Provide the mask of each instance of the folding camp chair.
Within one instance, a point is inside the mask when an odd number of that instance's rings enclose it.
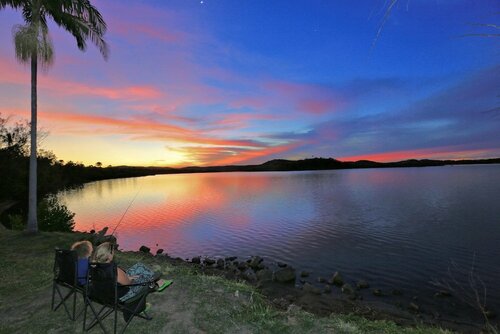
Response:
[[[145,311],[147,295],[154,290],[154,280],[147,282],[128,285],[119,285],[117,282],[117,265],[113,262],[110,263],[90,263],[89,268],[87,286],[85,297],[84,319],[83,326],[84,332],[89,330],[98,324],[106,334],[108,332],[102,321],[114,312],[114,322],[113,333],[117,333],[118,311],[122,312],[126,323],[119,333],[124,333],[129,324],[135,316],[148,320],[152,319]],[[122,301],[120,299],[127,291],[129,286],[142,286],[139,292],[132,298]],[[93,316],[93,320],[87,326],[87,309],[89,309]]]
[[[53,282],[53,288],[51,308],[55,312],[62,304],[68,316],[72,321],[76,320],[76,304],[77,294],[84,295],[84,288],[78,284],[78,261],[77,252],[70,250],[55,249],[55,258],[53,270],[54,275]],[[55,306],[55,301],[56,293],[57,293],[59,300],[58,304]],[[70,303],[71,310],[68,308],[67,301]],[[68,300],[72,297],[72,302]]]

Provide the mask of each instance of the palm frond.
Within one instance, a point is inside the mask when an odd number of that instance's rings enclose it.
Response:
[[[24,5],[22,8],[22,14],[23,18],[26,23],[33,23],[33,9],[30,3],[28,2],[24,4]]]
[[[390,16],[393,9],[398,2],[400,0],[387,0],[386,3],[387,7],[385,11],[384,15],[378,29],[375,37],[372,43],[372,48],[374,47],[378,40],[381,34],[382,30]]]
[[[71,33],[75,38],[79,49],[86,50],[88,40],[95,44],[106,60],[110,52],[104,39],[104,35],[107,29],[106,23],[98,10],[91,4],[89,0],[41,0],[37,1],[25,0],[0,0],[0,9],[7,7],[11,7],[15,9],[21,9],[23,18],[27,26],[40,24],[40,29],[36,38],[32,36],[35,31],[28,32],[25,28],[15,32],[20,34],[17,38],[17,42],[19,46],[19,52],[18,59],[24,61],[28,47],[28,40],[38,40],[38,46],[37,50],[41,55],[42,64],[47,63],[43,61],[50,59],[53,54],[51,44],[48,33],[42,33],[47,25],[47,17],[51,17],[55,23]],[[41,46],[50,47],[50,51]]]
[[[459,37],[479,37],[496,38],[500,37],[500,34],[496,34],[482,33],[472,33],[468,34],[464,34]]]
[[[500,29],[500,26],[496,24],[492,24],[476,23],[470,23],[469,25],[473,26],[484,27],[498,29]]]
[[[0,9],[2,9],[6,7],[10,7],[14,9],[18,9],[23,7],[26,1],[20,0],[0,0]]]
[[[15,50],[15,54],[19,61],[25,63],[29,62],[33,53],[37,51],[37,40],[36,31],[29,25],[14,25],[12,32],[14,40]]]
[[[86,50],[86,41],[89,40],[95,44],[105,59],[107,59],[109,52],[108,47],[103,37],[107,29],[106,24],[102,16],[96,8],[87,0],[62,0],[57,3],[48,1],[45,6],[46,13],[52,17],[55,23],[64,28],[74,36],[77,42],[77,46],[82,50]]]
[[[48,68],[53,62],[54,55],[52,42],[49,35],[47,26],[42,24],[34,25],[36,24],[28,24],[26,25],[18,25],[14,26],[13,31],[16,58],[23,63],[28,63],[31,59],[32,55],[36,55],[37,59],[42,67]]]

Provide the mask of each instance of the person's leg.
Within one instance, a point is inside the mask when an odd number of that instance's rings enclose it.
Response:
[[[155,283],[155,288],[160,291],[164,290],[168,286],[173,282],[171,281],[166,281],[160,278],[162,273],[158,272],[154,272],[142,263],[137,263],[130,267],[127,271],[127,275],[132,276],[138,276],[140,277],[134,280],[135,283],[140,283],[154,281]],[[137,289],[135,287],[131,287],[131,290]],[[135,292],[134,290],[129,294],[134,294]]]
[[[156,287],[162,287],[165,283],[165,281],[161,279],[162,273],[160,272],[154,272],[142,263],[137,263],[131,267],[127,270],[127,274],[131,276],[134,275],[138,276],[140,278],[135,279],[135,283],[151,282],[152,281],[156,283]]]
[[[127,271],[127,275],[130,276],[140,276],[140,280],[139,281],[135,280],[138,282],[144,282],[152,280],[155,276],[155,272],[154,272],[142,263],[137,263],[130,267]]]
[[[136,263],[128,269],[126,271],[127,276],[136,276],[133,281],[133,284],[151,282],[151,277],[154,273],[142,263]],[[129,286],[129,291],[125,295],[120,298],[121,302],[127,300],[133,297],[140,291],[145,287],[141,285],[135,285],[133,286]]]

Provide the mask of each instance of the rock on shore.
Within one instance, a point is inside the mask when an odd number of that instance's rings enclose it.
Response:
[[[296,272],[294,268],[288,266],[279,269],[274,272],[274,277],[275,281],[285,283],[291,283],[295,282],[296,274]]]

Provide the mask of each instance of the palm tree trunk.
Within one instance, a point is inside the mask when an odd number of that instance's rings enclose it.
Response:
[[[31,132],[30,155],[29,178],[29,193],[28,214],[27,231],[33,233],[38,232],[37,215],[37,55],[35,51],[31,57]]]

